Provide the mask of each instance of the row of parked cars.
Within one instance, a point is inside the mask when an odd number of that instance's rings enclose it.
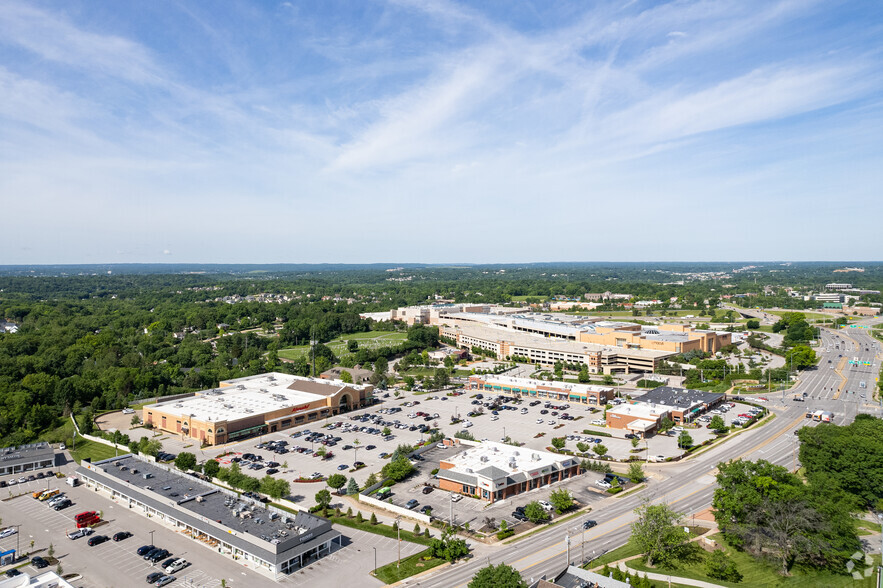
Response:
[[[155,564],[167,557],[159,566],[162,572],[156,572],[152,573],[146,577],[147,583],[157,586],[164,586],[175,581],[176,577],[172,575],[192,564],[183,558],[173,556],[169,550],[151,545],[144,545],[136,550],[137,555],[141,556],[145,561],[149,561]]]
[[[55,477],[54,473],[50,471],[45,472],[41,471],[31,475],[21,477],[17,479],[4,480],[0,480],[0,488],[22,484],[44,478]]]

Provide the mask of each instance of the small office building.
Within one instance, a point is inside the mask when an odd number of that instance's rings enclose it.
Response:
[[[637,399],[642,402],[664,407],[670,412],[670,417],[674,423],[679,424],[690,422],[703,413],[720,405],[726,400],[726,394],[699,390],[662,386],[651,390]]]
[[[342,546],[342,535],[333,528],[329,520],[304,512],[292,513],[242,497],[235,492],[224,489],[189,475],[131,454],[127,454],[92,464],[84,460],[76,472],[86,486],[107,494],[110,498],[128,508],[160,522],[223,555],[276,579],[280,574],[291,574],[331,553],[334,542]]]
[[[470,496],[493,502],[579,475],[579,460],[569,456],[493,442],[484,441],[440,462],[438,475],[440,489]]]
[[[23,472],[28,472],[40,469],[55,467],[55,451],[46,441],[37,443],[5,448],[0,449],[0,476],[16,474]]]

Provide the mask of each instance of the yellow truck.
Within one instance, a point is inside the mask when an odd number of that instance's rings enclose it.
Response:
[[[45,501],[59,494],[61,492],[57,489],[45,490],[39,497],[38,500],[41,501]]]

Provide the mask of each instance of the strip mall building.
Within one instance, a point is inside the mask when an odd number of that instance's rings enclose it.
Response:
[[[466,389],[471,390],[534,399],[561,401],[590,405],[603,405],[613,399],[615,395],[613,388],[603,386],[572,383],[557,381],[552,382],[528,378],[520,378],[507,376],[485,375],[470,376]]]
[[[270,373],[221,382],[219,388],[199,392],[193,397],[167,401],[144,407],[142,417],[144,422],[164,431],[196,440],[207,445],[223,444],[311,422],[366,406],[371,400],[374,386],[350,384],[337,380],[314,379],[279,373]]]

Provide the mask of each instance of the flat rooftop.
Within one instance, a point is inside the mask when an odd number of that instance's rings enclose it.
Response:
[[[652,419],[657,419],[668,411],[668,407],[652,405],[648,403],[640,401],[632,404],[622,404],[606,410],[607,414],[615,414],[624,417],[629,416],[637,418]]]
[[[600,352],[605,355],[613,354],[651,359],[658,359],[670,356],[674,353],[663,351],[619,347],[573,341],[552,339],[513,330],[496,328],[475,324],[459,323],[455,325],[464,335],[492,341],[508,341],[514,346],[525,347],[574,354],[583,354]]]
[[[130,489],[164,506],[167,511],[182,511],[199,520],[207,520],[223,527],[232,535],[245,541],[250,545],[266,551],[270,556],[300,544],[299,537],[304,537],[319,527],[328,526],[327,520],[302,512],[297,514],[277,513],[266,508],[259,502],[245,498],[237,498],[234,492],[227,492],[218,487],[191,476],[174,471],[128,454],[93,464],[109,478],[118,481],[121,487]],[[144,474],[151,474],[150,478],[144,478]],[[273,561],[274,557],[264,558]]]
[[[496,479],[521,472],[532,472],[561,462],[570,461],[569,457],[565,455],[557,455],[545,451],[535,450],[489,441],[483,441],[480,445],[469,448],[443,461],[454,464],[454,470],[461,473],[480,475],[492,479]]]
[[[642,402],[659,404],[670,407],[685,408],[689,408],[701,404],[712,404],[725,396],[724,394],[692,389],[680,388],[666,386],[662,386],[651,390],[637,398]]]
[[[286,374],[274,373],[246,377],[223,382],[219,388],[197,392],[195,397],[169,401],[146,406],[144,410],[155,409],[174,416],[189,417],[208,422],[233,421],[278,410],[295,407],[325,399],[346,388],[357,390],[367,389],[362,385],[345,383],[340,380],[325,380],[317,378],[308,378]]]
[[[54,451],[48,442],[39,442],[37,443],[8,447],[0,449],[0,466],[8,465],[24,461],[30,461],[36,459],[48,459],[54,455]]]
[[[480,375],[471,377],[479,378],[490,384],[496,384],[509,387],[546,388],[551,388],[568,391],[579,394],[586,394],[590,392],[595,392],[612,391],[612,387],[557,381],[547,381],[530,378],[523,378],[501,375]]]

